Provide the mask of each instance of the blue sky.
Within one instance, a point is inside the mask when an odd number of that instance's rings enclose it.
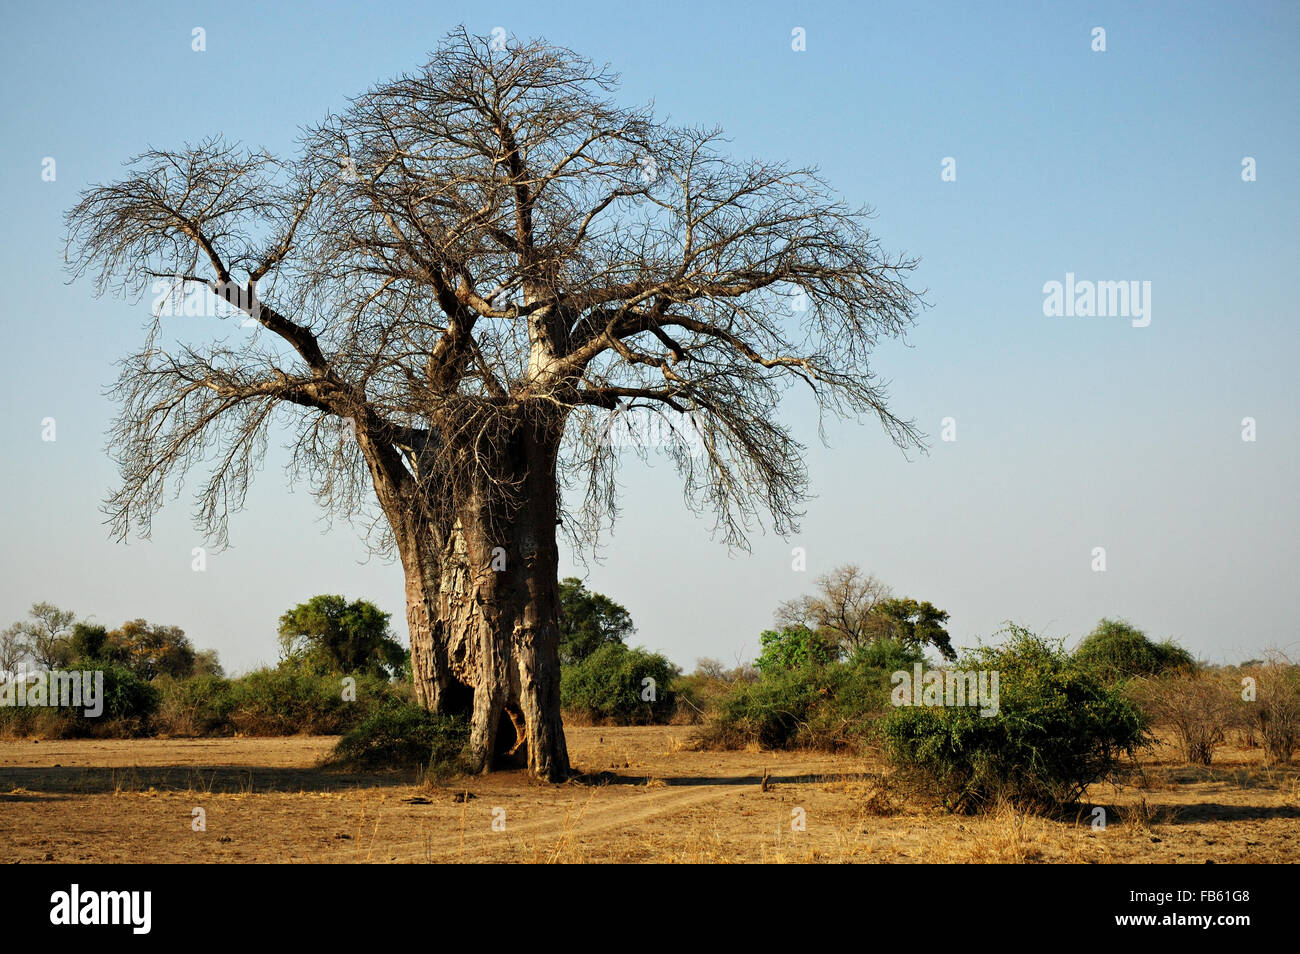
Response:
[[[884,247],[923,258],[913,280],[931,302],[905,346],[881,347],[873,364],[892,384],[893,407],[931,436],[931,454],[905,459],[873,424],[833,424],[822,448],[809,407],[796,395],[783,412],[808,451],[812,494],[801,530],[787,539],[755,535],[751,553],[729,553],[685,507],[668,461],[623,470],[623,516],[595,562],[570,568],[631,609],[641,642],[689,668],[697,657],[751,658],[778,602],[810,589],[816,574],[855,561],[897,591],[947,608],[958,645],[989,638],[1008,618],[1050,635],[1081,637],[1104,615],[1122,616],[1213,661],[1237,661],[1276,646],[1299,650],[1296,574],[1300,535],[1296,293],[1299,197],[1300,6],[1288,3],[908,4],[545,4],[26,4],[3,13],[0,170],[3,446],[0,624],[19,618],[32,601],[46,599],[113,626],[134,616],[181,626],[235,670],[274,660],[277,615],[316,592],[340,592],[377,601],[404,636],[400,567],[372,559],[346,523],[327,528],[306,489],[293,490],[272,452],[226,549],[194,573],[189,499],[185,494],[159,516],[152,541],[112,542],[98,507],[117,479],[105,449],[114,363],[140,344],[150,304],[93,298],[88,281],[68,282],[61,265],[63,214],[86,185],[111,179],[129,155],[217,134],[286,154],[298,131],[378,81],[417,66],[451,27],[546,37],[620,70],[624,104],[648,102],[677,122],[725,127],[738,154],[816,165],[850,202],[874,205]],[[1043,316],[1043,284],[1078,280],[1151,282],[1151,322]],[[807,548],[808,572],[790,570],[793,546]],[[940,440],[942,418],[956,419],[956,441]],[[1092,51],[1092,28],[1106,29],[1106,52]],[[1242,157],[1255,158],[1257,180],[1242,181]],[[1256,419],[1257,440],[1242,441],[1242,418]],[[1095,546],[1106,547],[1107,571],[1092,571]],[[956,159],[956,181],[941,181],[943,158]],[[192,28],[206,30],[206,51],[191,50]],[[56,419],[57,440],[42,441],[43,418]],[[793,28],[806,30],[806,51],[791,50]],[[56,181],[42,181],[44,158],[56,160]]]

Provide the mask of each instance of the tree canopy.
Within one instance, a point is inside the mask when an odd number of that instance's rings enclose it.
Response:
[[[805,631],[817,634],[822,643],[835,646],[835,656],[859,654],[875,643],[888,640],[897,641],[903,648],[933,646],[946,659],[955,659],[956,655],[945,627],[950,615],[928,602],[894,597],[888,586],[855,564],[845,564],[817,578],[815,592],[781,603],[774,615],[781,632],[794,633]],[[820,648],[813,656],[824,655]]]
[[[562,665],[573,665],[585,659],[602,646],[614,643],[625,644],[626,640],[635,630],[630,614],[625,608],[605,595],[588,590],[583,582],[574,576],[560,581],[560,657]]]
[[[363,600],[347,601],[342,595],[318,595],[284,613],[280,619],[279,633],[283,656],[286,661],[324,673],[391,675],[401,668],[407,651],[389,635],[389,615],[370,602]]]

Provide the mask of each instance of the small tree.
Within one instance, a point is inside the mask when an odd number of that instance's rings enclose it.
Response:
[[[28,657],[29,653],[28,641],[20,623],[16,623],[0,631],[0,672],[7,674],[15,674],[19,668]]]
[[[589,591],[579,578],[570,577],[561,581],[559,586],[560,602],[560,658],[562,665],[573,665],[585,659],[602,646],[614,643],[625,644],[626,639],[636,631],[627,609],[602,594]]]
[[[78,622],[73,626],[70,638],[70,652],[74,665],[87,661],[107,660],[108,631],[104,626],[85,622]]]
[[[195,653],[192,643],[180,627],[149,623],[142,618],[128,621],[108,634],[104,646],[106,655],[109,660],[123,664],[142,679],[150,680],[161,674],[182,679],[193,674]]]
[[[950,615],[928,602],[893,597],[888,586],[856,565],[848,564],[836,568],[816,580],[817,592],[781,603],[774,617],[782,630],[805,629],[817,633],[824,641],[837,644],[841,654],[854,656],[871,643],[882,640],[892,640],[910,647],[932,645],[948,660],[956,657],[945,627]]]
[[[696,667],[691,676],[703,679],[722,681],[726,679],[728,670],[722,661],[711,657],[699,657],[696,661]]]
[[[218,651],[209,649],[196,652],[194,661],[193,676],[224,678],[225,672],[219,661]]]
[[[762,650],[754,666],[765,676],[801,668],[808,665],[823,665],[836,661],[840,655],[840,649],[836,643],[805,627],[795,626],[776,630],[763,631],[760,638]]]
[[[853,563],[836,568],[816,580],[817,592],[782,603],[773,615],[781,630],[801,628],[822,634],[823,639],[836,641],[843,650],[850,653],[872,638],[872,611],[891,596],[890,591],[886,585]]]
[[[956,660],[956,653],[951,644],[950,637],[944,626],[949,620],[949,614],[930,603],[909,599],[891,598],[876,605],[870,612],[868,629],[873,641],[894,640],[906,647],[923,647],[928,645],[936,648],[946,660]]]
[[[17,652],[16,660],[29,657],[42,669],[51,670],[63,668],[69,664],[71,656],[69,639],[76,614],[59,608],[48,602],[33,603],[29,611],[30,619],[19,622],[10,627],[11,637],[11,652]]]
[[[388,626],[390,616],[366,600],[348,601],[341,595],[318,595],[286,612],[280,619],[280,642],[285,660],[320,673],[361,673],[388,676],[400,669],[404,661],[406,650],[390,636]]]

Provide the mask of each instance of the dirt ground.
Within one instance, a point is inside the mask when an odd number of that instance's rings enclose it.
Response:
[[[1235,862],[1294,863],[1300,860],[1300,766],[1269,769],[1257,751],[1224,747],[1208,769],[1183,766],[1168,747],[1146,762],[1145,782],[1090,791],[1091,805],[1077,818],[1051,820],[1004,811],[974,818],[949,816],[919,796],[899,792],[877,759],[816,753],[694,751],[689,727],[569,728],[570,759],[589,777],[563,785],[544,785],[514,771],[430,786],[407,776],[353,775],[317,767],[334,738],[0,741],[0,834],[10,862],[840,862]],[[1092,804],[1106,808],[1106,829],[1093,827]]]

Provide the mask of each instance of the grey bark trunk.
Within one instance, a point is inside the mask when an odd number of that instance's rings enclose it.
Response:
[[[545,427],[522,421],[506,429],[480,479],[453,480],[452,525],[440,534],[428,525],[420,532],[397,534],[406,578],[407,616],[411,645],[411,661],[417,701],[434,711],[468,715],[471,727],[469,760],[472,770],[485,772],[508,765],[525,766],[538,777],[559,781],[571,774],[560,711],[559,629],[556,460],[559,432],[553,421]]]

